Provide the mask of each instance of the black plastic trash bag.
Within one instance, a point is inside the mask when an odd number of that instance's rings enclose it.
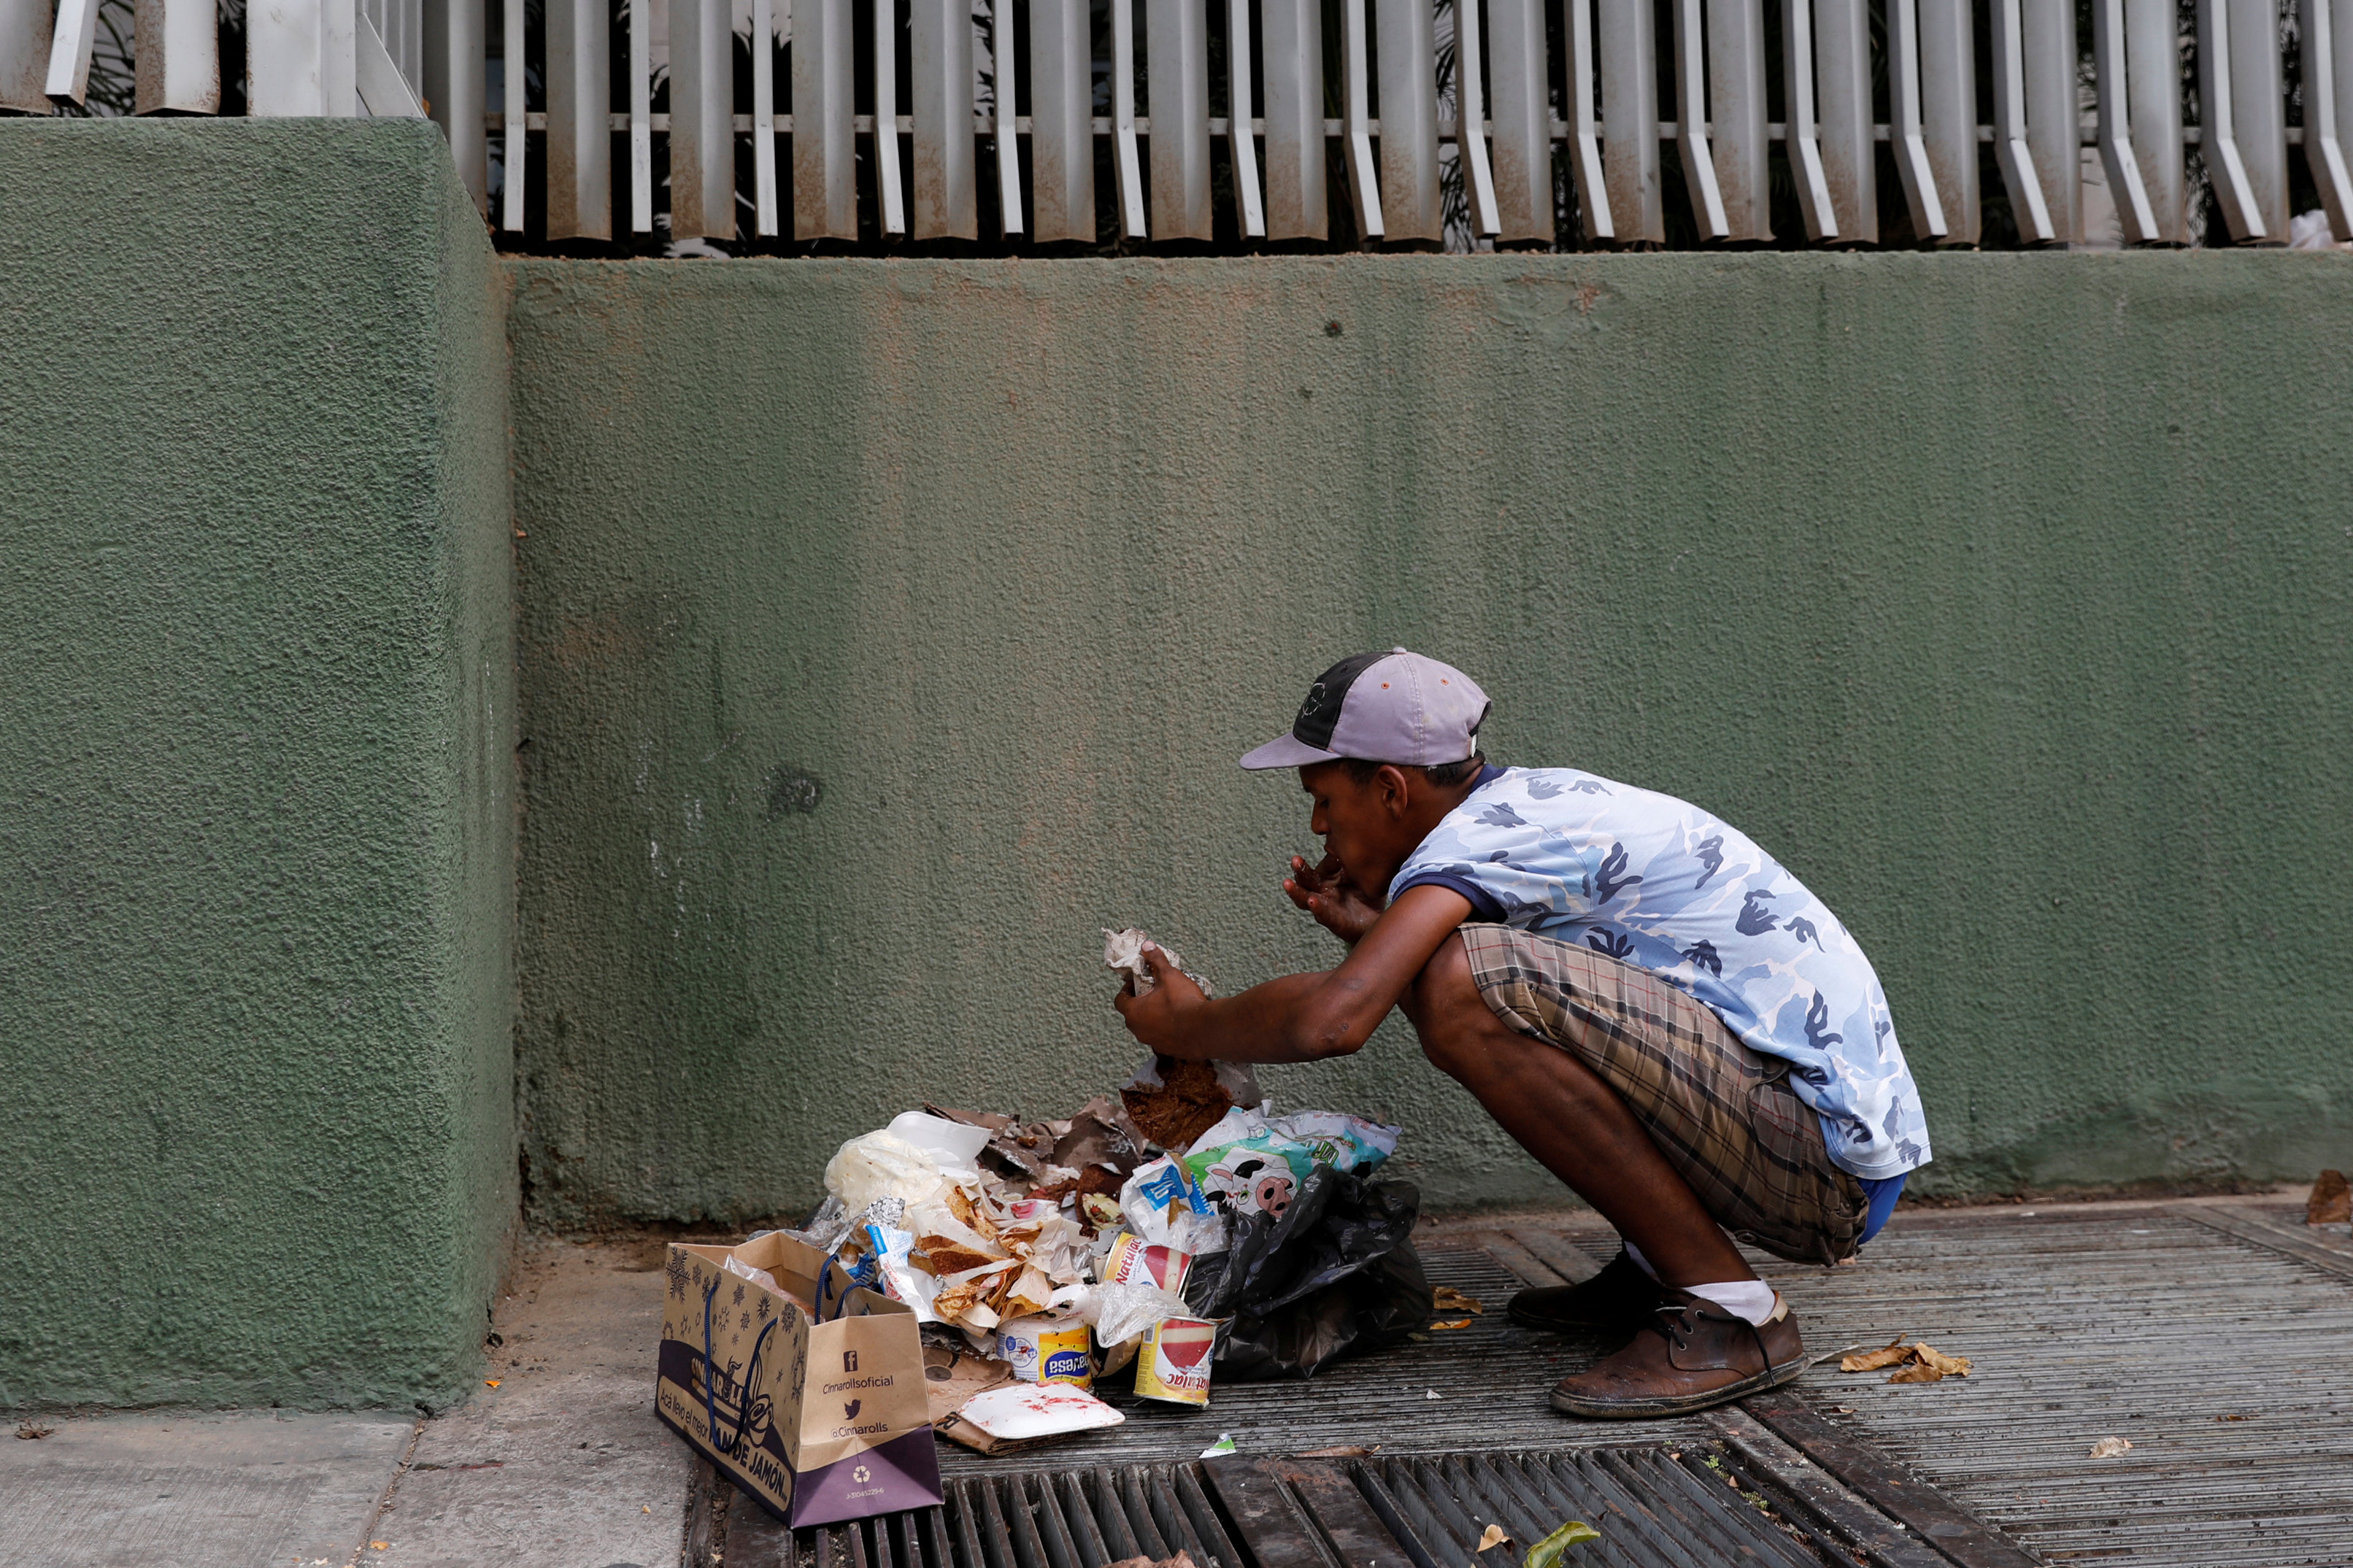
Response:
[[[1325,1362],[1385,1348],[1425,1326],[1433,1314],[1433,1293],[1410,1237],[1419,1209],[1419,1189],[1405,1180],[1369,1182],[1322,1163],[1314,1168],[1279,1219],[1255,1215],[1237,1226],[1223,1265],[1196,1304],[1205,1316],[1231,1320],[1216,1352],[1219,1378],[1260,1379],[1311,1375]]]

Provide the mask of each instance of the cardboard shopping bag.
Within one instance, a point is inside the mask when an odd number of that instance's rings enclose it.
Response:
[[[943,1499],[916,1320],[906,1305],[862,1289],[822,1290],[828,1257],[781,1235],[768,1235],[734,1247],[671,1245],[656,1389],[660,1418],[786,1524],[801,1527],[940,1504]],[[807,1304],[829,1299],[839,1315],[819,1323]],[[765,1271],[778,1289],[726,1268],[731,1255],[742,1269]]]

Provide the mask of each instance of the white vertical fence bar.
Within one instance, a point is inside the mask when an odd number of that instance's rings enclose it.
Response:
[[[858,236],[855,169],[853,16],[851,0],[793,0],[791,47],[793,127],[794,239],[807,241],[825,238],[854,240]],[[880,0],[878,24],[889,16],[890,0]],[[893,29],[877,25],[878,40],[893,37]],[[886,139],[895,148],[895,132]]]
[[[1135,122],[1134,0],[1109,0],[1113,37],[1110,60],[1113,83],[1112,153],[1116,195],[1121,213],[1123,238],[1140,239],[1146,236],[1144,190]]]
[[[2024,48],[2028,142],[2057,243],[2073,245],[2084,239],[2078,89],[2078,40],[2074,0],[2021,0],[2021,22]]]
[[[135,113],[216,114],[221,102],[221,80],[215,0],[137,0],[134,16]],[[444,123],[457,154],[459,171],[480,206],[485,175],[480,155],[483,130],[481,95],[477,90],[470,105],[470,118]],[[478,39],[472,56],[480,60],[479,12],[472,30],[464,36]],[[465,135],[470,127],[475,153],[470,169],[465,154]]]
[[[2302,0],[2301,34],[2305,154],[2336,240],[2353,240],[2353,169],[2348,168],[2347,144],[2353,142],[2353,106],[2347,98],[2348,82],[2353,82],[2353,0]]]
[[[1926,150],[1924,127],[1919,44],[1918,0],[1885,0],[1891,108],[1890,145],[1916,237],[1941,239],[1949,232],[1944,205]]]
[[[2021,241],[2044,244],[2059,237],[2042,193],[2028,135],[2021,0],[1990,0],[1995,152],[2010,197],[2014,223]]]
[[[1386,239],[1440,242],[1444,235],[1437,127],[1437,80],[1433,5],[1430,0],[1376,0],[1380,116],[1380,202]]]
[[[2288,237],[2290,216],[2285,132],[2284,77],[2275,0],[2221,0],[2231,34],[2232,132],[2253,200],[2262,216],[2265,240],[2284,244]]]
[[[1703,240],[1717,240],[1728,237],[1729,228],[1707,135],[1706,72],[1701,0],[1673,0],[1673,51],[1677,119],[1676,141],[1694,223]]]
[[[1500,233],[1501,222],[1486,135],[1487,110],[1483,79],[1481,15],[1482,0],[1455,0],[1455,60],[1457,144],[1472,230],[1475,237],[1492,237]]]
[[[1550,98],[1543,0],[1490,0],[1487,6],[1488,72],[1493,131],[1492,163],[1498,217],[1497,238],[1504,243],[1537,242],[1551,244],[1556,239]],[[1573,10],[1582,0],[1568,0]]]
[[[60,0],[54,22],[45,80],[45,94],[54,104],[81,106],[85,100],[100,0]]]
[[[322,113],[332,117],[351,117],[358,114],[357,51],[358,16],[356,0],[317,0],[320,21],[320,85]]]
[[[2092,0],[2094,67],[2098,96],[2096,142],[2124,241],[2129,244],[2147,244],[2163,238],[2131,135],[2134,103],[2126,57],[2127,32],[2124,0]]]
[[[1205,0],[1145,0],[1152,234],[1158,240],[1214,238],[1214,219],[1210,175],[1206,14]]]
[[[1873,245],[1879,240],[1871,43],[1865,0],[1815,0],[1816,93],[1824,175],[1837,217],[1840,240]]]
[[[427,0],[423,14],[423,63],[420,88],[432,117],[448,139],[454,165],[480,211],[487,212],[488,181],[486,17],[483,0]]]
[[[2186,245],[2189,241],[2186,170],[2181,96],[2181,58],[2179,26],[2174,0],[2123,0],[2126,96],[2130,142],[2156,224],[2155,243]]]
[[[911,0],[909,14],[913,123],[913,238],[977,238],[976,164],[972,16],[969,0]]]
[[[1245,239],[1265,237],[1266,226],[1252,122],[1255,116],[1251,81],[1250,0],[1227,0],[1227,52],[1229,67],[1229,144],[1231,177],[1236,198],[1238,230]]]
[[[871,138],[877,179],[880,231],[886,237],[904,237],[906,228],[897,109],[897,0],[872,0],[874,128]],[[845,126],[854,122],[845,86],[839,115]],[[849,13],[846,0],[841,23],[841,49],[848,51]],[[853,184],[849,196],[851,233],[855,232],[855,195]],[[849,130],[842,132],[843,145],[855,151]],[[849,68],[845,52],[842,68],[846,83]],[[801,121],[796,115],[796,143]],[[794,51],[797,59],[800,51],[797,43]]]
[[[1929,172],[1933,175],[1946,220],[1945,244],[1962,247],[1978,245],[1982,231],[1973,14],[1971,0],[1916,0],[1922,138]],[[2172,0],[2153,0],[2169,9]]]
[[[1617,229],[1607,170],[1601,149],[1596,100],[1599,79],[1589,0],[1565,0],[1566,82],[1568,103],[1567,130],[1584,237],[1589,241],[1615,239]]]
[[[1366,240],[1378,240],[1385,231],[1378,172],[1372,154],[1368,44],[1365,0],[1341,0],[1343,25],[1343,127],[1345,155],[1358,235]]]
[[[1325,239],[1329,235],[1324,96],[1322,11],[1320,0],[1260,0],[1266,132],[1265,141],[1267,237],[1271,240]]]
[[[512,233],[525,229],[528,165],[526,35],[526,13],[523,0],[505,0],[502,8],[502,187],[500,228]],[[248,50],[250,47],[251,18],[248,12]]]
[[[2233,95],[2237,78],[2232,65],[2236,43],[2229,26],[2228,0],[2199,0],[2198,23],[2200,95],[2201,109],[2201,159],[2231,236],[2240,243],[2271,237],[2237,142]]]
[[[547,98],[544,184],[547,235],[551,239],[573,237],[608,239],[612,237],[610,190],[609,43],[606,0],[545,0],[545,80]],[[506,0],[519,8],[523,0]]]
[[[1012,0],[992,0],[993,140],[1000,218],[1000,234],[1006,238],[1025,232],[1018,152],[1018,40]]]
[[[669,143],[672,238],[733,239],[735,230],[732,21],[729,0],[670,0],[669,7],[670,104]]]
[[[1840,238],[1839,219],[1823,170],[1815,94],[1812,0],[1786,0],[1784,11],[1786,146],[1801,218],[1809,241],[1821,243]]]
[[[1029,0],[1033,237],[1041,242],[1093,242],[1096,238],[1093,144],[1092,123],[1092,42],[1087,0]]]
[[[1772,238],[1767,153],[1767,49],[1762,0],[1711,0],[1707,14],[1711,150],[1729,238],[1737,241],[1764,241]]]
[[[427,118],[423,103],[378,29],[377,22],[364,10],[354,10],[353,81],[357,110],[375,118]]]
[[[248,6],[247,22],[248,112],[256,117],[312,117],[327,114],[321,79],[322,19],[320,0],[284,0],[283,4]]]
[[[750,25],[754,231],[759,237],[776,237],[780,220],[775,122],[775,0],[752,0]]]
[[[653,233],[654,186],[651,139],[651,0],[627,0],[628,85],[627,110],[627,132],[630,174],[631,233]]]
[[[51,40],[52,8],[49,0],[0,0],[0,111],[45,115],[52,110],[46,90]]]
[[[1660,173],[1655,30],[1650,0],[1599,0],[1598,48],[1602,104],[1602,134],[1608,204],[1616,221],[1617,238],[1623,242],[1661,242],[1665,237]]]

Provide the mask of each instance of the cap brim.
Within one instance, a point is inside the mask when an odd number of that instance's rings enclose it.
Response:
[[[1338,759],[1339,753],[1312,746],[1287,733],[1249,752],[1240,759],[1240,765],[1242,769],[1257,771],[1303,766]]]

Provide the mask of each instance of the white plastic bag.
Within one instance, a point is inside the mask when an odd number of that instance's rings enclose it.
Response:
[[[876,1199],[894,1196],[912,1207],[937,1194],[947,1182],[939,1162],[931,1153],[884,1130],[865,1134],[844,1142],[826,1167],[825,1186],[852,1214],[861,1213]]]

